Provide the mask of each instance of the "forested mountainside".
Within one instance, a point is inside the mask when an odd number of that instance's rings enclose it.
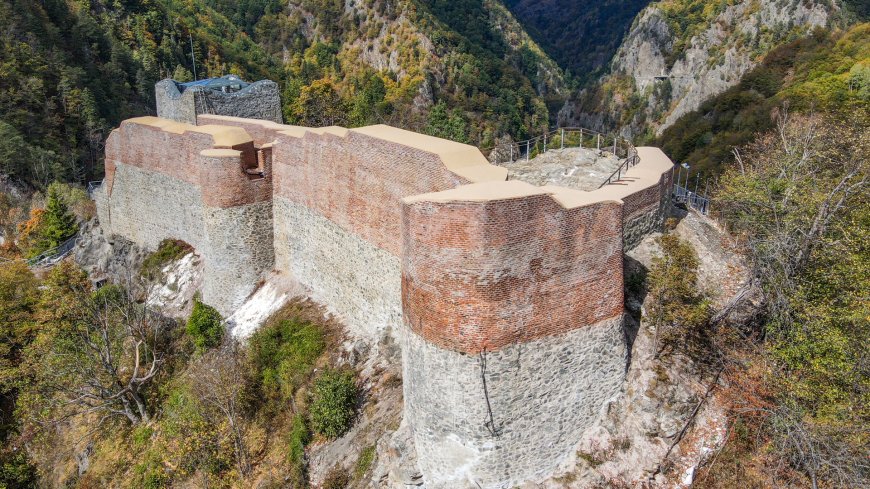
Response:
[[[658,135],[680,117],[698,108],[702,102],[737,84],[745,73],[757,65],[767,52],[779,44],[805,36],[815,28],[841,28],[858,19],[855,6],[849,3],[824,1],[762,0],[755,2],[707,2],[696,0],[664,0],[650,5],[640,13],[614,58],[609,73],[596,84],[578,93],[562,110],[559,120],[567,124],[579,124],[619,130],[625,134],[648,139]]]
[[[561,71],[525,33],[503,6],[495,0],[433,1],[389,1],[341,2],[316,0],[291,1],[286,10],[271,17],[263,17],[255,28],[254,38],[284,60],[288,72],[284,100],[287,122],[319,126],[321,116],[308,110],[317,99],[333,102],[316,104],[330,108],[335,123],[350,125],[378,122],[445,135],[449,126],[452,138],[480,145],[492,144],[495,137],[506,134],[521,137],[538,131],[549,124],[549,112],[546,101],[554,96],[553,109],[558,107],[564,83]],[[432,121],[426,117],[430,107],[440,105],[440,109]]]
[[[235,73],[250,81],[269,77],[282,85],[286,122],[310,125],[337,124],[353,126],[383,122],[485,145],[504,133],[522,138],[549,125],[548,99],[553,109],[560,105],[564,82],[560,68],[532,41],[503,5],[494,0],[438,1],[364,1],[299,0],[294,2],[198,0],[87,1],[49,0],[42,2],[13,1],[0,4],[0,26],[5,34],[0,42],[0,129],[3,135],[0,154],[18,156],[3,158],[1,172],[41,188],[53,180],[82,182],[99,176],[103,139],[124,117],[153,113],[153,83],[165,77],[186,80]],[[191,48],[195,54],[196,68],[191,61]]]
[[[698,171],[718,173],[725,163],[733,160],[733,149],[748,144],[760,133],[770,129],[775,125],[771,115],[786,105],[791,111],[804,113],[821,112],[840,114],[845,117],[856,114],[860,107],[870,105],[870,23],[861,23],[845,31],[818,30],[811,35],[782,45],[767,54],[759,65],[744,75],[737,85],[702,103],[698,109],[680,118],[654,141],[676,161],[688,161]]]
[[[154,113],[154,82],[171,75],[183,79],[191,76],[190,39],[198,59],[198,75],[205,76],[236,72],[247,78],[278,78],[281,72],[280,65],[225,18],[196,1],[171,0],[114,2],[99,0],[84,2],[57,0],[38,2],[15,0],[0,4],[0,27],[4,34],[0,40],[0,153],[0,172],[42,188],[54,180],[81,182],[99,177],[104,141],[110,130],[125,118]]]
[[[593,82],[604,73],[637,14],[648,4],[651,0],[603,0],[579,2],[575,0],[506,0],[505,3],[534,40],[569,74],[574,82],[580,85]]]

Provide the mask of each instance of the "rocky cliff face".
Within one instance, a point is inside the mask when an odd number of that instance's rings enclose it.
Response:
[[[659,134],[683,115],[698,108],[703,101],[738,83],[742,76],[756,65],[767,52],[782,41],[809,33],[813,28],[827,26],[839,21],[841,9],[838,2],[783,0],[759,0],[751,2],[732,2],[728,5],[711,6],[683,0],[659,2],[649,6],[638,16],[612,61],[610,74],[602,78],[596,86],[583,91],[565,104],[558,117],[564,125],[583,125],[606,129],[618,128],[624,135],[633,136]]]

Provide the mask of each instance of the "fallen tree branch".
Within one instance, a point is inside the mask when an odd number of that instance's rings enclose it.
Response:
[[[682,440],[689,428],[693,423],[700,409],[709,397],[713,389],[717,385],[722,372],[725,370],[723,366],[716,374],[713,380],[702,397],[697,404],[673,442],[669,447],[655,471],[650,475],[649,479],[650,483],[654,480],[655,476],[662,472],[662,468],[673,450],[680,442]]]

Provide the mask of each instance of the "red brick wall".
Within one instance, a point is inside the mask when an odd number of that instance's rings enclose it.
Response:
[[[270,121],[265,121],[254,119],[248,119],[202,114],[197,117],[197,125],[204,125],[209,124],[239,127],[244,128],[252,138],[254,143],[258,147],[271,142],[275,140],[278,130],[282,130],[282,126]]]
[[[401,253],[401,199],[408,196],[450,189],[468,182],[446,169],[439,157],[433,154],[352,132],[344,138],[328,133],[321,135],[309,132],[302,139],[280,134],[273,152],[274,188],[275,195],[305,206],[373,244],[397,256]]]
[[[163,173],[201,188],[204,202],[207,206],[223,208],[271,200],[271,172],[266,173],[266,178],[246,174],[244,168],[257,167],[257,154],[252,141],[231,147],[241,153],[239,157],[206,157],[199,155],[203,150],[212,149],[215,145],[211,135],[197,132],[186,132],[181,134],[165,131],[158,127],[126,121],[108,137],[106,148],[106,175],[107,191],[111,194],[116,164],[121,163],[145,170]]]
[[[462,352],[474,353],[565,332],[611,318],[623,312],[622,209],[617,202],[605,202],[574,209],[564,209],[547,194],[491,202],[410,203],[403,207],[403,310],[405,319],[413,331],[438,346]]]
[[[672,172],[669,170],[662,174],[658,184],[652,186],[638,192],[629,195],[623,198],[624,208],[624,221],[628,222],[641,215],[657,210],[664,198],[668,197],[671,187],[671,178]]]

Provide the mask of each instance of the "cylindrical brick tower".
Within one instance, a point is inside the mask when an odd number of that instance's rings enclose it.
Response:
[[[403,207],[403,335],[405,414],[414,436],[419,463],[427,488],[505,488],[547,476],[578,442],[582,432],[594,422],[605,402],[617,393],[625,372],[625,347],[623,331],[622,210],[620,202],[608,201],[566,206],[544,190],[517,181],[470,185],[457,189],[405,199]]]

